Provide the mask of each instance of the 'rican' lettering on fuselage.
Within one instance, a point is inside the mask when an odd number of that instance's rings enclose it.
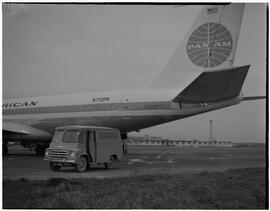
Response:
[[[2,106],[2,108],[10,108],[14,107],[12,108],[22,107],[26,107],[35,106],[37,105],[39,101],[31,101],[27,102],[20,102],[8,103],[4,103]]]

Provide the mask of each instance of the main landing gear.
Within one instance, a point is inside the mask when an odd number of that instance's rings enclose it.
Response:
[[[47,147],[48,149],[48,145],[47,144],[43,145],[37,144],[35,148],[35,151],[37,155],[45,155],[45,151]]]
[[[46,148],[50,147],[49,146],[49,145],[47,142],[46,144],[42,143],[34,143],[36,142],[29,143],[21,142],[21,146],[25,147],[23,148],[27,148],[31,151],[35,151],[36,155],[43,155],[41,156],[45,155],[45,152]]]
[[[5,143],[3,143],[2,148],[2,155],[5,156],[8,154],[8,145]]]

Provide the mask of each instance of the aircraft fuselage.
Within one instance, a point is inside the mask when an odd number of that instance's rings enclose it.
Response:
[[[112,94],[107,93],[74,95],[54,96],[43,97],[32,99],[22,99],[11,100],[3,103],[3,121],[17,123],[37,128],[52,134],[55,128],[59,126],[70,125],[89,125],[110,127],[119,129],[123,133],[134,131],[183,118],[229,106],[239,103],[242,100],[240,96],[236,98],[224,101],[205,104],[196,104],[178,103],[168,100],[171,96],[171,92],[141,92],[143,93],[130,92],[126,95],[117,92]],[[24,102],[24,106],[17,106],[20,102]],[[152,100],[147,102],[147,98]]]

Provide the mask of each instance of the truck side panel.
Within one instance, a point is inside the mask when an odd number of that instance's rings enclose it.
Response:
[[[122,143],[120,135],[121,134],[117,131],[106,131],[98,130],[100,131],[96,131],[97,151],[97,163],[103,163],[107,162],[110,158],[111,155],[116,155],[118,160],[121,160],[122,158]]]

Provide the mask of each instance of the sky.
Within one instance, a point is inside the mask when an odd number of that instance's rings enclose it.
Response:
[[[161,72],[179,42],[200,11],[201,6],[186,6],[176,7],[172,5],[45,5],[4,4],[3,9],[3,65],[2,69],[3,99],[31,97],[49,95],[55,95],[118,90],[135,90],[151,83],[159,72]],[[214,135],[216,139],[221,141],[225,140],[239,142],[265,142],[265,100],[254,101],[244,102],[235,106],[195,116],[142,130],[138,133],[133,132],[129,135],[148,135],[191,140],[196,139],[203,140],[208,139],[209,123],[210,118],[214,123]],[[241,65],[252,64],[243,87],[244,96],[266,95],[266,4],[258,3],[246,4],[234,65]]]

